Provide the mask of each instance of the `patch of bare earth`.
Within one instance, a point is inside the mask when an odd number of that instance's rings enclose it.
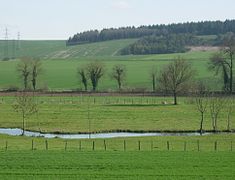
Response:
[[[189,48],[191,52],[198,51],[216,51],[220,50],[220,47],[216,46],[191,46],[187,47]]]

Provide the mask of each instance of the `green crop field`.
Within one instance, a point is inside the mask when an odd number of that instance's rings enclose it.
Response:
[[[0,152],[1,157],[0,166],[1,166],[0,175],[1,179],[84,179],[214,179],[234,179],[235,177],[234,169],[235,163],[235,158],[234,153],[226,152],[222,152],[216,153],[212,152],[208,153],[188,152],[187,153],[181,152],[116,152],[109,153],[105,152],[67,152],[53,151],[49,152],[43,151],[34,152],[24,151],[14,151],[6,153]]]
[[[70,46],[66,47],[66,42],[63,40],[54,40],[49,41],[45,40],[39,41],[35,41],[31,40],[27,41],[19,41],[21,42],[13,41],[9,41],[7,46],[9,49],[8,48],[8,53],[9,57],[17,57],[28,56],[39,57],[43,59],[68,59],[82,57],[93,56],[91,57],[100,56],[113,56],[118,55],[120,49],[136,41],[136,39],[123,39],[125,40],[120,40],[110,41],[95,43],[78,45],[74,46]],[[0,41],[0,59],[4,59],[4,53],[6,45],[6,41]],[[15,46],[20,48],[13,51],[13,43],[15,43]]]
[[[141,97],[85,97],[81,96],[67,97],[38,97],[37,100],[39,104],[38,113],[30,117],[26,121],[26,128],[30,130],[46,132],[66,132],[70,133],[83,132],[89,132],[88,121],[91,125],[89,129],[93,132],[118,131],[116,130],[128,131],[161,131],[165,130],[178,131],[192,130],[194,131],[199,130],[200,120],[200,115],[192,98],[179,98],[179,106],[172,105],[173,98]],[[0,101],[0,127],[16,127],[21,128],[22,124],[21,115],[13,111],[14,97],[2,97]],[[227,112],[225,107],[221,112],[218,119],[218,130],[226,130],[227,126]],[[205,121],[203,125],[203,129],[212,130],[210,113],[209,108],[205,115]],[[235,126],[233,119],[231,123],[231,128],[234,130]],[[88,107],[89,109],[89,121],[88,120]],[[162,104],[162,102],[166,102],[168,104]],[[235,115],[233,111],[232,119]]]
[[[124,88],[128,90],[133,89],[144,89],[151,90],[151,81],[149,73],[154,65],[160,72],[162,67],[168,63],[174,58],[181,56],[188,60],[193,66],[197,73],[195,77],[196,79],[204,81],[211,89],[220,90],[222,86],[221,81],[221,77],[219,76],[215,78],[213,72],[208,70],[208,58],[212,55],[213,51],[204,52],[191,52],[179,54],[152,55],[140,56],[102,56],[82,58],[61,60],[56,59],[52,60],[42,60],[43,67],[43,71],[39,79],[38,87],[42,89],[57,90],[61,90],[82,89],[82,85],[78,77],[77,73],[77,68],[83,65],[95,60],[103,62],[105,66],[106,70],[105,75],[100,81],[98,88],[100,90],[116,90],[117,86],[115,82],[110,79],[110,73],[113,66],[117,64],[124,64],[127,68],[127,75],[125,84]],[[16,67],[18,62],[19,61],[15,60],[10,61],[0,61],[0,89],[6,89],[10,87],[22,87],[22,84],[16,71]]]
[[[1,135],[0,142],[0,154],[1,158],[0,165],[0,179],[36,179],[46,178],[53,179],[69,178],[78,179],[89,179],[93,178],[98,179],[115,179],[119,178],[124,179],[199,179],[234,179],[235,158],[233,150],[234,135],[217,135],[197,137],[154,137],[106,139],[106,151],[104,148],[104,140],[100,139],[92,140],[74,140],[48,139],[48,150],[45,149],[45,140],[41,138],[14,137]],[[122,148],[124,139],[126,143],[126,149]],[[169,141],[169,150],[167,149],[166,142]],[[5,147],[6,140],[8,144],[7,150]],[[215,150],[214,144],[216,140],[217,146]],[[138,142],[141,142],[139,150]],[[185,141],[187,146],[184,148]],[[32,148],[32,139],[33,141],[33,149]]]

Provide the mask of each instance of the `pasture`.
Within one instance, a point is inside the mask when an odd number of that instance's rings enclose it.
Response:
[[[172,105],[173,98],[169,97],[149,97],[101,96],[84,96],[80,94],[76,96],[59,96],[55,97],[45,96],[40,96],[36,98],[38,105],[38,113],[26,119],[26,129],[44,132],[65,132],[70,133],[89,132],[89,126],[91,132],[107,132],[123,130],[124,131],[167,131],[195,131],[199,130],[200,120],[200,115],[197,109],[193,98],[179,97],[179,106]],[[14,103],[14,97],[9,97],[5,96],[0,98],[0,127],[21,128],[22,124],[21,114],[15,113],[12,106]],[[218,130],[226,130],[227,126],[227,116],[226,103],[224,108],[219,115],[218,120]],[[212,130],[210,113],[209,108],[205,114],[205,120],[203,125],[203,129],[208,130]],[[235,115],[233,111],[231,123],[231,129],[235,128],[233,117]],[[166,102],[166,104],[162,104],[162,102]]]

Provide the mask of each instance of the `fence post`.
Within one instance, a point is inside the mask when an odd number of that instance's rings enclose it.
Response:
[[[197,140],[197,150],[200,151],[200,147],[199,140]]]
[[[214,150],[217,151],[217,141],[215,141],[214,146]]]
[[[45,142],[46,150],[48,150],[48,141],[46,139]]]
[[[34,150],[34,140],[32,138],[32,145],[31,149]]]
[[[81,146],[81,141],[79,141],[79,148],[80,152],[82,147]]]
[[[95,148],[95,143],[96,142],[92,141],[92,149],[94,152]]]
[[[138,142],[138,149],[140,152],[141,148],[141,144],[139,140]]]
[[[65,151],[67,151],[67,141],[65,141]]]
[[[184,151],[186,151],[186,145],[187,147],[186,142],[186,140],[184,143]]]
[[[126,141],[124,140],[123,144],[124,142],[123,148],[124,146],[124,151],[126,151]]]
[[[9,150],[8,149],[8,141],[6,141],[5,147],[5,151]]]
[[[153,141],[151,141],[151,151],[153,151]]]
[[[167,141],[167,148],[168,152],[170,148],[169,145],[169,141]]]
[[[104,149],[106,152],[106,141],[104,139]]]
[[[230,149],[232,152],[233,150],[233,142],[231,140]]]

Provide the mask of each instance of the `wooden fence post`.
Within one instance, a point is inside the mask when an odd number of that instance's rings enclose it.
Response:
[[[169,141],[167,141],[167,149],[169,152],[170,148]]]
[[[8,141],[6,141],[5,147],[5,151],[9,150],[8,149]]]
[[[34,140],[32,138],[32,145],[31,149],[34,150]]]
[[[214,150],[217,151],[217,141],[215,141],[214,146]]]
[[[233,142],[231,140],[230,149],[232,152],[233,150]]]
[[[185,140],[184,145],[184,151],[186,151],[186,147],[187,145]]]
[[[82,148],[81,143],[81,139],[79,142],[79,150],[81,151]]]
[[[138,149],[140,152],[141,148],[141,144],[139,140],[138,142]]]
[[[95,148],[95,143],[96,142],[92,141],[92,149],[94,152]]]
[[[106,141],[104,139],[104,149],[106,152]]]
[[[48,150],[48,141],[46,139],[45,142],[46,150]]]
[[[65,151],[67,151],[67,141],[65,141]]]
[[[151,141],[151,151],[153,151],[153,141]]]
[[[123,144],[124,150],[125,152],[126,150],[126,142],[125,139],[123,143],[125,144]]]
[[[197,140],[197,150],[200,151],[200,147],[199,140]]]

